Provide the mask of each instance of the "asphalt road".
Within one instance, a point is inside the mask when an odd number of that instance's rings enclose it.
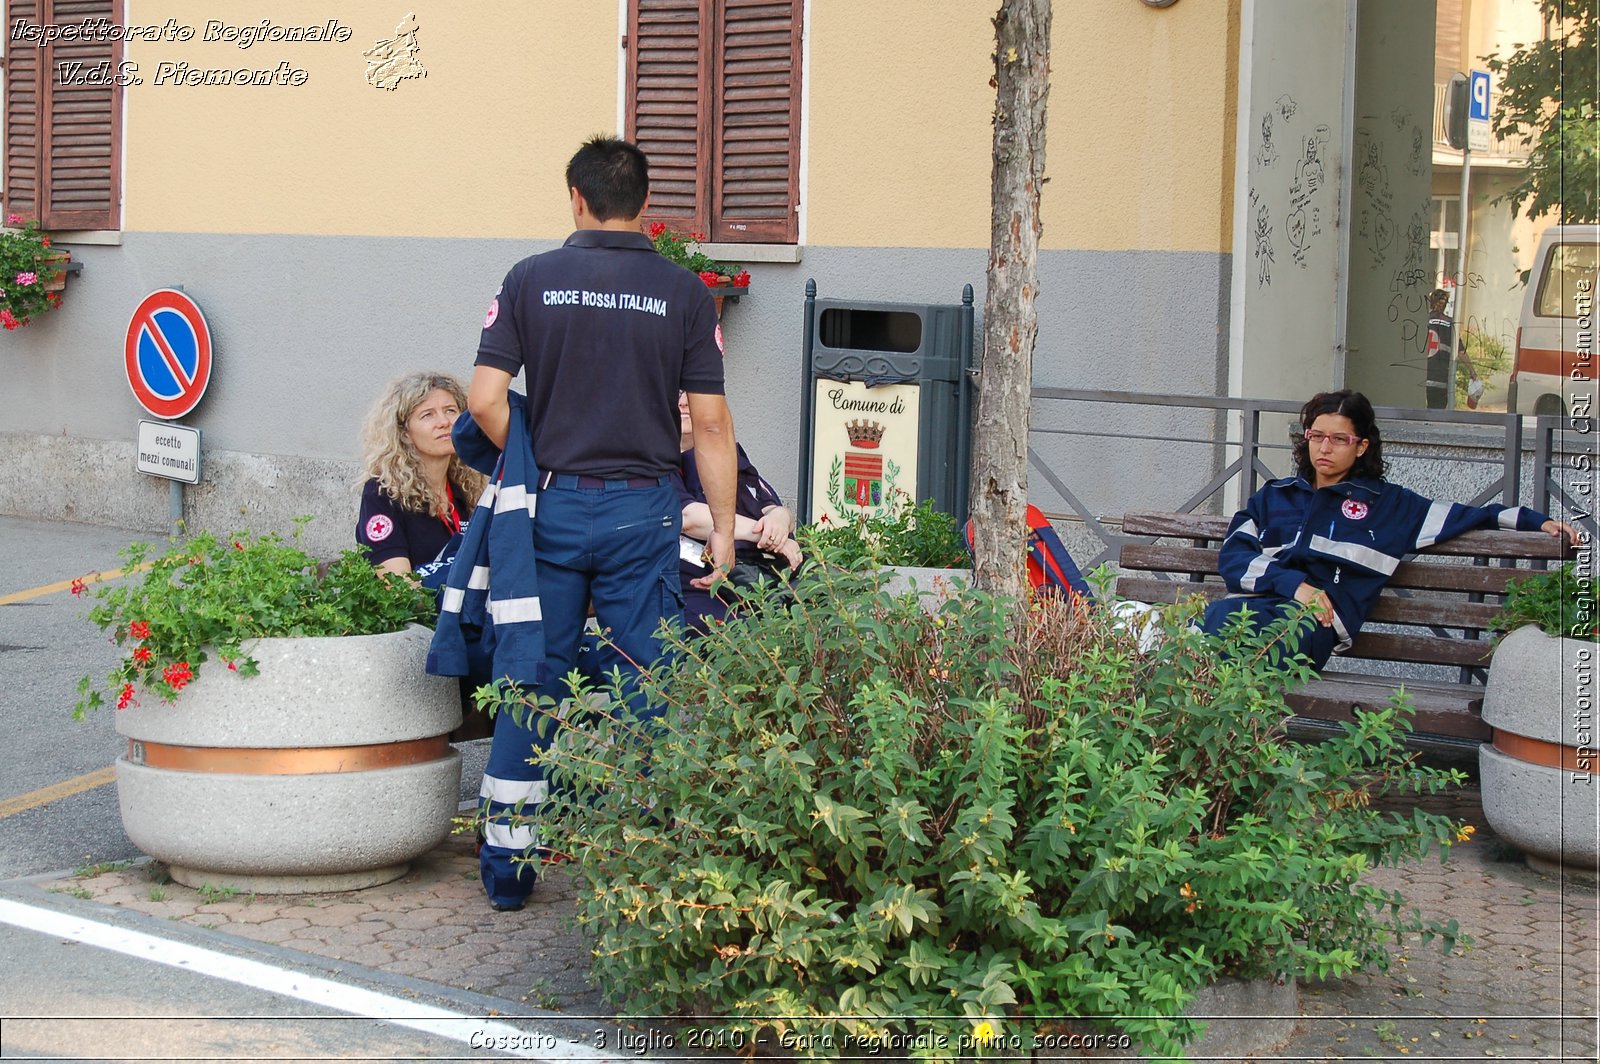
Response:
[[[117,570],[123,564],[117,552],[128,543],[149,536],[90,526],[35,522],[0,516],[0,603],[0,737],[0,864],[0,880],[137,856],[121,827],[114,788],[106,771],[125,746],[114,732],[114,710],[104,709],[77,723],[71,719],[78,679],[87,674],[101,681],[118,660],[117,648],[86,619],[93,593],[76,598],[66,589],[28,595],[30,591],[91,573]],[[63,785],[88,788],[75,793],[58,794]],[[100,771],[100,778],[82,778]]]
[[[0,1015],[4,1015],[0,1059],[59,1058],[79,1060],[290,1059],[387,1060],[468,1056],[469,1044],[302,1002],[278,993],[124,955],[67,939],[0,924],[0,951],[14,975],[0,978]],[[48,978],[23,978],[28,973],[50,973]]]

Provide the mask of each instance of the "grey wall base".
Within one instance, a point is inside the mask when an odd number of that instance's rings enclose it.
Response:
[[[111,441],[61,435],[0,433],[0,515],[75,522],[128,529],[160,538],[173,530],[169,517],[169,481],[136,472],[134,439]],[[314,515],[303,536],[307,551],[327,558],[352,545],[359,503],[356,463],[280,454],[251,454],[202,448],[202,484],[185,487],[184,516],[190,530],[224,534],[238,530],[291,532],[297,516]]]

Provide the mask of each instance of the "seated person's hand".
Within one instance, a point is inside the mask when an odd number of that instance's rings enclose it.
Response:
[[[782,547],[790,538],[795,528],[795,518],[792,512],[782,505],[769,508],[753,528],[754,542],[763,550],[774,553],[783,553]]]
[[[787,539],[773,551],[784,559],[791,569],[797,569],[802,562],[802,554],[797,542],[792,539]]]
[[[1319,623],[1325,627],[1331,626],[1333,622],[1333,611],[1331,601],[1325,592],[1307,583],[1302,583],[1297,588],[1294,595],[1295,600],[1311,608]]]
[[[1580,541],[1581,533],[1577,528],[1566,522],[1553,519],[1545,521],[1540,530],[1552,536],[1559,538],[1564,534],[1570,544],[1577,545]]]

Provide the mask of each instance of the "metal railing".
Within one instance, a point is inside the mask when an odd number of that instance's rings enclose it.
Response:
[[[1030,473],[1048,485],[1071,510],[1056,516],[1080,520],[1099,543],[1098,553],[1083,566],[1086,570],[1115,559],[1123,543],[1141,540],[1112,528],[1120,519],[1095,512],[1045,455],[1057,438],[1086,445],[1093,440],[1096,452],[1120,443],[1124,455],[1135,441],[1200,448],[1201,458],[1187,465],[1213,471],[1200,487],[1170,501],[1140,493],[1139,510],[1188,513],[1210,507],[1213,512],[1230,513],[1266,481],[1288,472],[1289,443],[1286,432],[1277,443],[1263,435],[1263,419],[1293,420],[1302,403],[1292,401],[1035,387],[1030,394],[1036,415],[1050,404],[1067,404],[1055,410],[1110,413],[1114,428],[1095,428],[1093,417],[1035,418],[1028,447]],[[1486,467],[1491,478],[1466,500],[1472,506],[1497,501],[1510,505],[1524,504],[1548,512],[1554,499],[1594,535],[1593,503],[1561,475],[1556,436],[1570,419],[1449,410],[1422,410],[1404,407],[1374,407],[1376,416],[1385,429],[1384,455],[1391,464],[1449,462],[1457,474],[1465,467]],[[1176,409],[1211,414],[1211,431],[1182,435],[1159,430],[1157,413]],[[1429,429],[1450,425],[1479,430],[1472,438],[1454,439]],[[1268,465],[1269,452],[1283,460],[1281,474]],[[1528,484],[1524,485],[1523,463],[1532,465]],[[1040,424],[1065,419],[1068,428]],[[1402,426],[1421,426],[1421,431],[1396,431]]]

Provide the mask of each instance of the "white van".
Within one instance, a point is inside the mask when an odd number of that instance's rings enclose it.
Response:
[[[1600,253],[1600,225],[1550,225],[1541,236],[1523,301],[1507,408],[1518,413],[1591,416],[1599,358],[1595,348],[1594,308]],[[1584,409],[1574,408],[1579,396]]]

